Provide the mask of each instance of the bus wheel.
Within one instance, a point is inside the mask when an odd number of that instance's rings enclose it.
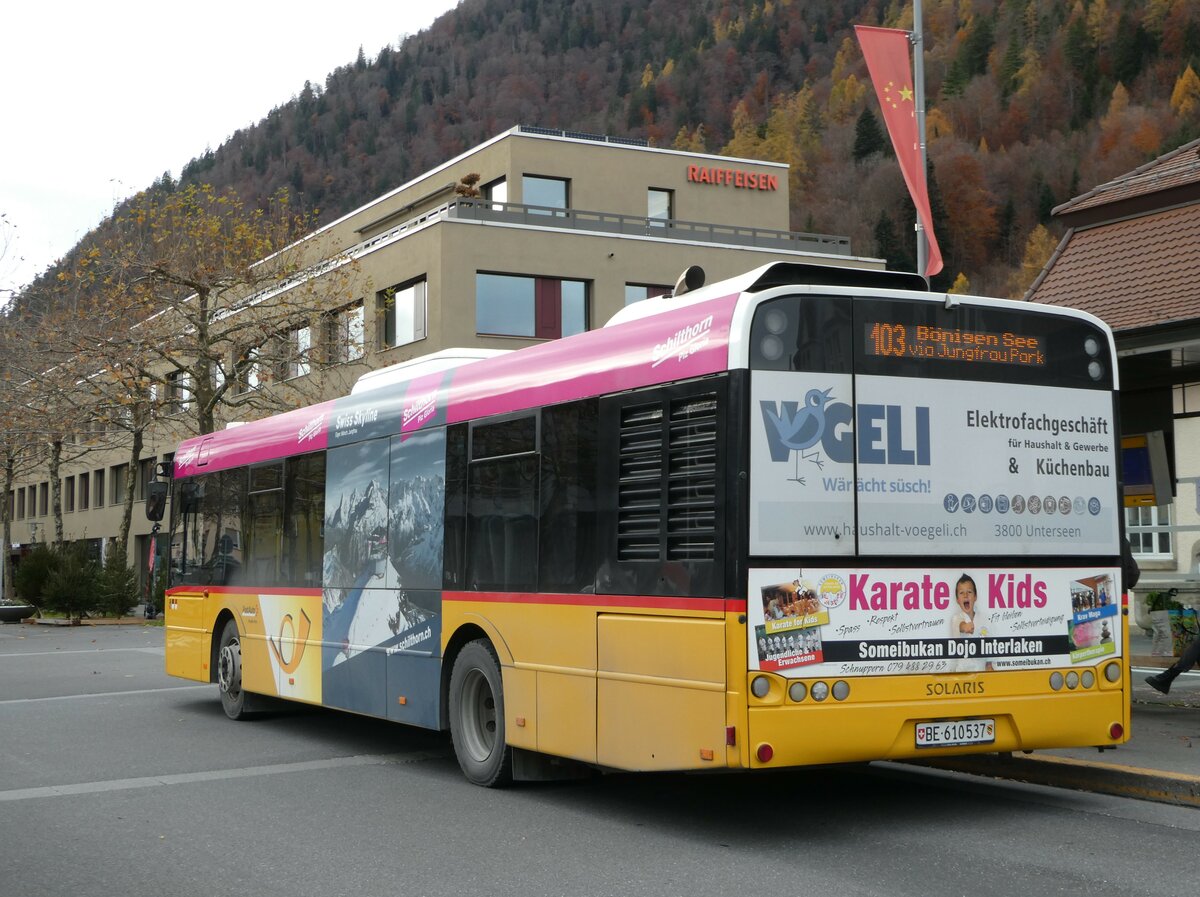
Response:
[[[463,772],[470,782],[487,787],[506,784],[512,780],[511,750],[506,744],[501,671],[496,653],[488,641],[480,639],[467,644],[456,659],[450,679],[449,710],[451,735],[456,755]]]
[[[228,620],[222,630],[218,644],[217,663],[217,678],[222,705],[225,713],[231,719],[236,720],[247,719],[250,715],[246,694],[242,689],[242,668],[240,642],[236,621]]]

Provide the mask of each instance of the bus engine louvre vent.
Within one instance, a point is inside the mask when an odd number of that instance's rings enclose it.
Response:
[[[622,410],[620,428],[617,539],[617,555],[619,561],[657,561],[661,558],[662,512],[663,499],[662,470],[664,450],[663,411],[660,403],[632,406]]]
[[[669,422],[667,485],[666,556],[668,560],[685,561],[714,559],[715,553],[716,527],[717,441],[717,398],[714,392],[673,402]]]

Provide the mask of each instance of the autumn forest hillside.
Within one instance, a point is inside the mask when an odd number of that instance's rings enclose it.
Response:
[[[234,187],[243,197],[261,202],[286,185],[328,221],[516,123],[646,138],[652,144],[771,159],[792,165],[792,229],[851,236],[855,254],[885,256],[895,268],[913,268],[912,213],[896,163],[889,152],[852,25],[912,28],[912,5],[874,0],[465,0],[427,30],[330,73],[323,85],[306,84],[296,97],[185,166],[178,181]],[[935,219],[947,266],[936,285],[947,287],[961,274],[974,292],[1021,295],[1058,238],[1051,208],[1200,134],[1200,4],[1193,0],[924,0],[927,121]],[[174,190],[176,182],[166,176],[156,187]]]

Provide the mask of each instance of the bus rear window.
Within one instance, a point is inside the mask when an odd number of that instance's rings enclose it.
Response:
[[[1111,389],[1113,381],[1107,336],[1098,327],[1078,318],[1029,310],[964,304],[948,309],[941,302],[838,296],[788,296],[763,303],[756,312],[751,335],[751,366],[756,369],[1020,383],[1094,389]]]
[[[986,306],[958,306],[947,310],[942,304],[883,299],[857,299],[854,305],[855,367],[857,374],[999,381],[1081,388],[1112,389],[1108,341],[1100,329],[1078,318]]]

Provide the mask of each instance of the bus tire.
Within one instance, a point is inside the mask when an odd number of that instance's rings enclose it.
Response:
[[[512,755],[506,741],[502,678],[498,658],[491,644],[484,638],[467,644],[456,658],[450,679],[449,710],[451,737],[457,759],[466,778],[473,783],[486,787],[508,784],[512,779]]]
[[[217,668],[217,680],[222,706],[225,713],[231,720],[244,720],[253,716],[251,702],[242,686],[241,641],[236,622],[231,619],[226,621],[219,638],[216,664]]]

